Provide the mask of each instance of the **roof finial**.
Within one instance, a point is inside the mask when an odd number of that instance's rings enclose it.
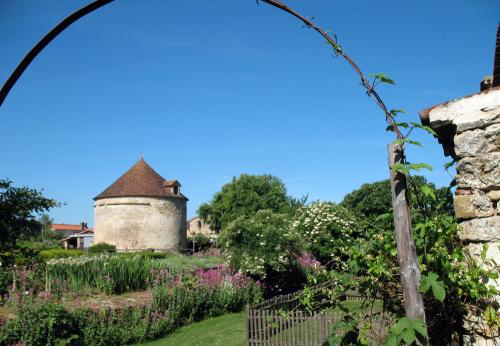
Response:
[[[494,65],[492,81],[492,87],[495,87],[500,86],[500,22],[497,29],[496,45],[495,50]]]
[[[142,153],[141,153],[139,162],[140,161],[144,161],[144,154]]]

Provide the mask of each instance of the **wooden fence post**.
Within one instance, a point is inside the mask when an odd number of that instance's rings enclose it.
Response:
[[[419,291],[420,281],[420,271],[414,242],[412,232],[412,223],[407,194],[407,184],[405,174],[391,170],[390,178],[392,197],[393,213],[399,265],[403,291],[405,313],[407,317],[421,320],[426,324],[424,307],[422,295]],[[388,146],[389,167],[404,162],[404,150],[402,145],[393,143]],[[423,346],[428,344],[427,337],[419,340]]]
[[[249,344],[249,310],[249,306],[247,303],[245,306],[245,326],[246,344],[248,346]]]

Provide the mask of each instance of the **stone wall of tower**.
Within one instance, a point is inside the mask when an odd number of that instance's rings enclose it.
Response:
[[[469,252],[483,265],[488,265],[481,260],[480,254],[485,245],[488,245],[487,259],[492,259],[500,264],[500,88],[495,88],[467,97],[451,101],[422,112],[421,117],[424,123],[429,125],[437,132],[440,142],[444,145],[445,153],[452,156],[456,161],[457,173],[456,177],[457,187],[454,199],[454,207],[456,216],[460,221],[460,237],[465,243]],[[473,336],[467,343],[477,345],[490,345],[494,340],[500,344],[500,338],[496,335],[482,335],[478,330],[471,330]],[[465,327],[473,329],[476,322],[480,322],[481,317],[470,313]],[[489,283],[500,289],[500,279]],[[500,304],[500,296],[496,299]]]
[[[186,246],[187,218],[186,201],[180,198],[170,197],[114,197],[95,200],[94,211],[94,244],[103,242],[115,245],[118,251],[134,251],[150,249],[161,251],[170,250],[184,250]]]

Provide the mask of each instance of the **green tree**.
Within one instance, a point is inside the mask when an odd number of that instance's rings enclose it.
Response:
[[[0,250],[5,250],[16,246],[18,241],[28,239],[40,233],[43,225],[36,219],[36,214],[45,212],[59,205],[57,201],[44,197],[41,191],[27,187],[14,187],[11,180],[0,180]]]
[[[359,188],[345,195],[341,203],[342,206],[350,210],[358,217],[366,218],[367,223],[382,229],[393,229],[392,208],[392,201],[390,183],[389,179],[370,183],[364,184]],[[453,198],[449,188],[447,187],[436,188],[434,184],[428,182],[423,176],[408,176],[409,194],[410,205],[412,209],[412,217],[415,223],[422,220],[423,217],[430,217],[438,215],[453,215]]]
[[[242,174],[239,178],[233,177],[232,181],[222,187],[221,191],[217,192],[209,203],[204,203],[199,207],[198,212],[201,218],[206,222],[210,224],[211,228],[218,232],[222,230],[239,217],[244,216],[250,217],[260,210],[270,210],[276,213],[290,214],[299,207],[305,203],[305,198],[298,200],[287,195],[287,191],[283,182],[277,177],[270,175],[254,175]]]

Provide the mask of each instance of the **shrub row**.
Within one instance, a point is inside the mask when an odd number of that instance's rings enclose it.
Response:
[[[147,307],[132,307],[114,310],[108,308],[96,310],[88,309],[67,310],[59,304],[42,300],[32,301],[27,300],[19,306],[16,318],[5,323],[0,329],[0,343],[9,345],[20,343],[37,346],[38,345],[120,345],[151,340],[170,333],[177,328],[190,322],[199,320],[207,316],[216,316],[224,313],[240,311],[244,305],[258,302],[261,297],[260,289],[255,283],[248,281],[241,285],[223,279],[217,287],[211,287],[200,285],[182,284],[172,289],[165,286],[156,287],[153,292],[153,303]]]

